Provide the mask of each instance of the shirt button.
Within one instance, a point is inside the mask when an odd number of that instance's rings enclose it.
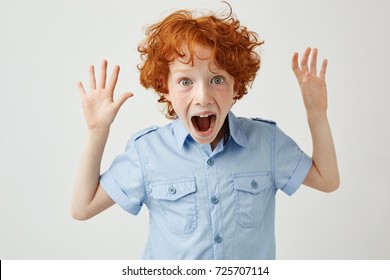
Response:
[[[220,235],[216,235],[214,238],[214,242],[217,243],[221,243],[222,241],[222,237]]]
[[[214,204],[218,204],[219,203],[219,199],[215,196],[214,195],[211,199],[211,202]]]
[[[207,160],[207,164],[210,166],[214,165],[214,160],[210,158],[210,159]]]
[[[175,194],[176,193],[176,189],[172,186],[170,186],[168,190],[170,194]]]
[[[251,184],[252,188],[257,188],[258,186],[258,185],[257,181],[253,180],[252,180]]]

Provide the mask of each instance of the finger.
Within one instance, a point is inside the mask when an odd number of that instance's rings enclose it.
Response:
[[[328,61],[327,59],[324,59],[322,65],[320,72],[320,79],[325,80],[326,71],[327,67]]]
[[[304,72],[304,73],[308,71],[309,71],[308,64],[308,60],[311,50],[311,48],[306,48],[306,49],[302,57],[301,62],[301,66],[300,64],[302,72]]]
[[[122,106],[127,99],[133,96],[133,93],[129,92],[125,93],[123,93],[118,99],[116,102],[119,109]]]
[[[96,83],[94,67],[92,64],[89,68],[89,85],[91,90],[95,90],[96,88]]]
[[[310,64],[310,73],[315,74],[313,75],[317,75],[317,63],[318,49],[316,48],[314,48],[313,51]]]
[[[117,65],[116,65],[113,70],[113,73],[112,74],[107,88],[113,92],[115,88],[117,82],[120,69],[121,68]]]
[[[101,64],[100,75],[99,81],[99,85],[98,85],[100,89],[104,89],[106,84],[106,80],[107,64],[107,60],[103,60]]]
[[[79,80],[76,85],[81,95],[86,95],[86,92],[81,82]]]
[[[292,69],[296,77],[298,78],[301,74],[302,73],[299,67],[298,62],[298,53],[296,52],[294,52],[292,59]]]

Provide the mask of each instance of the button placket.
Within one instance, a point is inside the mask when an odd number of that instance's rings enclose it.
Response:
[[[214,156],[207,155],[207,158],[205,158],[205,165],[206,179],[209,196],[210,209],[211,213],[211,228],[213,247],[214,259],[220,259],[224,258],[224,247],[222,241],[221,235],[220,235],[223,231],[223,218],[220,200],[218,196],[219,192],[218,185],[217,162]]]
[[[210,166],[213,166],[214,164],[214,159],[211,158],[207,160],[207,164]]]
[[[214,237],[214,242],[218,244],[222,242],[223,241],[222,237],[218,234]]]

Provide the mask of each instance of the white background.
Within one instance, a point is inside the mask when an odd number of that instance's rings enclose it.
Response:
[[[103,58],[108,58],[110,71],[115,63],[121,65],[122,70],[116,94],[131,90],[136,95],[123,106],[112,128],[102,164],[102,170],[108,168],[115,155],[122,152],[131,134],[152,124],[162,125],[168,122],[161,113],[154,93],[141,88],[136,67],[140,60],[136,47],[142,39],[145,25],[156,22],[174,10],[183,8],[221,11],[227,6],[219,1],[205,1],[153,0],[138,2],[125,0],[97,1],[20,0],[0,1],[0,259],[138,259],[142,257],[147,234],[148,215],[146,207],[136,218],[115,206],[87,222],[79,222],[72,219],[69,212],[70,201],[75,173],[87,132],[75,83],[79,80],[87,82],[88,64],[98,65]],[[299,89],[291,70],[291,57],[294,51],[302,52],[307,46],[318,47],[320,59],[326,57],[329,61],[327,78],[329,98],[329,116],[337,149],[341,179],[340,190],[330,194],[325,194],[303,186],[294,196],[289,197],[281,193],[277,195],[276,237],[277,237],[277,259],[390,259],[390,184],[388,178],[390,171],[389,81],[390,77],[389,4],[387,0],[343,1],[297,0],[293,1],[257,0],[248,1],[230,0],[233,10],[242,24],[257,32],[265,42],[261,49],[262,67],[251,92],[232,108],[236,115],[272,119],[310,155],[311,141]]]

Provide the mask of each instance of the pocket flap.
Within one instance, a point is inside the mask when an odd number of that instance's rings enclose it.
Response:
[[[152,193],[151,194],[153,198],[161,200],[168,200],[173,201],[181,198],[187,195],[195,192],[196,190],[195,178],[185,178],[183,179],[179,179],[159,182],[151,184]]]
[[[243,174],[233,174],[234,189],[251,193],[255,194],[260,192],[266,189],[271,186],[271,177],[269,173],[247,173]]]

